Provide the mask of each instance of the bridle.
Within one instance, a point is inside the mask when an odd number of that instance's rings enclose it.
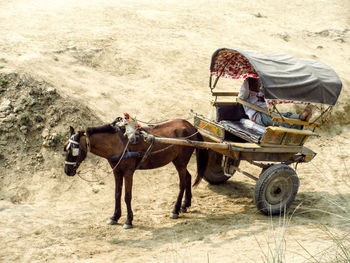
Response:
[[[137,152],[132,152],[128,150],[129,143],[133,144],[137,143],[140,135],[139,128],[135,125],[131,130],[127,132],[128,125],[124,124],[125,130],[125,134],[121,128],[123,126],[115,125],[123,120],[120,116],[110,125],[114,126],[115,130],[121,141],[124,146],[122,153],[107,157],[106,159],[109,161],[113,161],[118,163],[112,168],[115,170],[121,161],[128,158],[135,157],[142,157],[140,161],[135,165],[137,170],[144,161],[150,154],[152,150],[154,143],[153,138],[148,148],[145,153]],[[68,141],[68,145],[66,146],[67,156],[65,161],[65,165],[73,166],[73,169],[77,169],[82,161],[81,158],[82,144],[81,146],[80,140],[81,136],[85,134],[85,132],[80,132],[72,134]],[[90,143],[88,138],[86,134],[86,154],[89,153]],[[74,161],[68,161],[69,150],[71,156],[77,159]],[[129,139],[134,138],[133,142]]]
[[[78,160],[82,159],[80,157],[81,153],[80,136],[79,137],[76,141],[75,137],[79,134],[73,134],[68,141],[69,142],[66,148],[66,149],[68,152],[71,148],[71,155],[74,157],[76,157],[76,161],[74,162],[69,161],[65,161],[65,164],[68,165],[73,165],[74,168],[79,166],[80,165],[80,161]],[[78,145],[78,147],[74,147],[73,145]]]

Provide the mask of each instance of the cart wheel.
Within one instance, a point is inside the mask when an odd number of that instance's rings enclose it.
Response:
[[[218,184],[226,182],[230,177],[225,175],[223,169],[222,165],[223,155],[214,151],[209,149],[208,152],[208,162],[207,167],[204,173],[204,178],[208,183],[213,184]],[[238,167],[240,160],[232,160],[234,165]],[[233,175],[235,172],[234,170]]]
[[[275,164],[263,171],[258,180],[255,187],[254,198],[255,203],[258,209],[263,213],[267,215],[278,215],[282,214],[287,210],[294,200],[296,196],[299,186],[299,179],[295,171],[290,167],[284,164]]]

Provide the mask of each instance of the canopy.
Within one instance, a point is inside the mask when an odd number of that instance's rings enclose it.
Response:
[[[341,91],[342,84],[338,76],[332,68],[325,64],[316,60],[299,58],[286,54],[281,53],[263,54],[253,51],[243,51],[226,48],[222,48],[214,52],[210,66],[211,76],[223,77],[236,79],[241,78],[246,78],[249,76],[256,77],[260,77],[263,87],[265,98],[269,100],[292,101],[310,103],[318,103],[330,105],[335,105]]]

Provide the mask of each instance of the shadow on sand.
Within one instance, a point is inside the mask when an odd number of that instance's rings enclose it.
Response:
[[[244,182],[228,181],[220,185],[208,185],[209,189],[217,194],[219,199],[223,197],[231,204],[236,207],[230,213],[230,207],[221,210],[218,206],[214,213],[208,213],[204,211],[192,210],[188,216],[185,214],[181,215],[181,221],[171,226],[157,227],[135,226],[135,230],[149,231],[151,234],[149,238],[136,241],[132,240],[116,238],[109,241],[110,243],[114,244],[147,248],[153,248],[158,245],[161,246],[172,241],[183,242],[201,241],[216,246],[228,242],[236,241],[247,236],[256,235],[271,228],[271,224],[278,225],[281,220],[280,216],[265,216],[258,211],[253,201],[254,185]],[[350,195],[345,195],[339,194],[335,195],[325,192],[299,192],[294,202],[287,212],[286,217],[290,221],[287,227],[307,225],[311,224],[316,226],[327,225],[332,221],[332,227],[338,228],[342,230],[350,233],[350,228],[345,229],[341,221],[343,211],[333,204],[338,203],[345,205],[345,201],[350,204]],[[218,243],[213,243],[210,238],[210,235],[224,233],[231,231],[235,231]],[[348,205],[348,216],[350,219],[350,205]],[[339,221],[335,220],[339,215]],[[173,235],[174,239],[168,237]],[[253,228],[249,229],[253,224]]]

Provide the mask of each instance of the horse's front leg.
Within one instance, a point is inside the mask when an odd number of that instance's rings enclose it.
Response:
[[[118,221],[121,216],[121,196],[122,192],[123,176],[120,174],[116,172],[114,172],[115,182],[115,208],[113,216],[110,219],[106,224],[113,225],[117,224]]]
[[[125,201],[127,209],[127,218],[123,228],[126,229],[132,228],[133,214],[133,212],[131,206],[132,194],[133,176],[134,171],[129,171],[125,173],[124,172],[125,182]]]

